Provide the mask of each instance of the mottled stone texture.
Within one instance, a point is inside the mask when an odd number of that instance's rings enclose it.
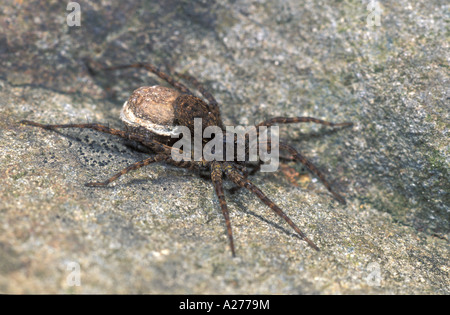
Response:
[[[375,13],[367,1],[117,1],[81,1],[81,26],[68,27],[65,1],[8,1],[3,1],[0,16],[0,230],[0,293],[252,293],[275,294],[449,294],[449,87],[448,4],[444,1],[379,1],[380,25],[367,26]],[[352,120],[356,126],[338,131],[308,124],[280,128],[282,136],[319,166],[347,200],[347,206],[339,205],[319,182],[293,163],[284,164],[280,173],[258,174],[251,179],[279,204],[323,251],[317,253],[296,237],[288,226],[252,195],[244,191],[227,196],[238,258],[231,259],[224,221],[211,183],[187,171],[157,163],[125,176],[109,188],[84,188],[86,182],[103,180],[125,166],[148,156],[116,138],[89,131],[67,130],[57,133],[16,124],[21,118],[43,122],[101,122],[120,128],[119,114],[122,104],[137,87],[161,83],[143,71],[125,70],[92,76],[84,61],[89,59],[109,65],[143,62],[172,66],[179,72],[187,71],[203,82],[220,103],[225,124],[252,124],[274,116],[312,116],[338,122]]]

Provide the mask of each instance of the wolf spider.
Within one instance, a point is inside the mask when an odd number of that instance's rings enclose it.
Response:
[[[102,182],[91,182],[84,185],[90,187],[105,186],[116,180],[122,175],[155,162],[165,162],[183,168],[205,170],[209,173],[225,220],[230,249],[233,257],[236,257],[231,224],[223,187],[223,180],[224,176],[240,188],[245,188],[255,195],[266,205],[285,221],[309,246],[318,251],[318,246],[306,236],[304,232],[270,199],[254,184],[247,178],[249,174],[246,168],[247,162],[231,161],[204,160],[198,161],[175,161],[171,155],[172,144],[167,135],[162,135],[157,132],[150,132],[138,126],[134,128],[128,126],[125,131],[111,128],[97,123],[71,124],[43,124],[27,120],[23,120],[19,123],[51,130],[61,128],[81,128],[90,129],[134,141],[155,152],[157,154],[129,166]],[[202,118],[205,126],[218,126],[224,131],[224,126],[221,118],[218,104],[215,98],[192,76],[186,74],[174,73],[179,77],[188,81],[199,91],[206,101],[196,96],[182,83],[163,72],[153,65],[146,63],[137,63],[129,65],[123,65],[110,68],[103,68],[103,70],[111,70],[131,68],[145,69],[155,74],[173,87],[169,92],[174,93],[173,102],[169,102],[173,113],[173,124],[180,126],[186,126],[192,128],[192,118]],[[340,202],[345,204],[344,198],[333,190],[321,171],[290,145],[280,142],[278,147],[291,155],[290,159],[301,163],[320,180],[332,195]],[[332,127],[352,126],[351,122],[334,123],[311,117],[275,117],[257,124],[256,127],[264,126],[268,127],[277,124],[285,124],[311,122]],[[142,95],[137,94],[133,100],[139,100]]]

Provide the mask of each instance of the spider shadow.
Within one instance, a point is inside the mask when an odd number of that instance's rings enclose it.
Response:
[[[330,136],[347,128],[351,128],[353,126],[342,126],[344,127],[334,128],[321,127],[318,131],[308,132],[310,133],[299,132],[297,137],[285,136],[283,140],[288,140],[286,141],[281,141],[287,143],[287,141],[296,143],[300,143],[308,141],[316,141],[320,139],[325,137]],[[282,134],[280,130],[280,138]]]
[[[67,129],[63,131],[56,129],[47,130],[53,132],[70,142],[67,148],[73,148],[73,143],[76,143],[79,148],[83,150],[87,150],[93,154],[92,158],[95,162],[95,157],[96,151],[104,151],[103,155],[114,155],[107,160],[107,164],[114,163],[116,159],[121,158],[127,159],[130,158],[135,159],[135,162],[156,153],[142,150],[138,147],[138,144],[134,145],[128,140],[124,139],[120,139],[117,141],[111,141],[115,137],[111,135],[99,134],[100,136],[91,137],[91,135],[96,134],[96,133],[89,130],[86,133],[86,129],[79,130],[75,129]],[[81,155],[78,160],[82,161]],[[129,164],[133,163],[131,160]],[[102,165],[98,165],[97,166],[102,167]]]
[[[242,202],[237,199],[234,199],[233,202],[238,206],[240,210],[247,214],[248,214],[273,227],[280,231],[286,235],[291,237],[295,237],[300,240],[302,240],[302,238],[298,235],[296,233],[292,232],[279,224],[265,218],[261,215],[256,213],[255,212],[248,209]],[[243,189],[242,189],[231,194],[229,191],[228,195],[232,195],[236,196],[236,195],[240,194]],[[227,199],[230,200],[230,198]]]
[[[145,154],[147,155],[156,153],[146,151],[137,143],[131,143],[134,141],[115,137],[116,136],[103,133],[99,133],[88,129],[75,129],[67,129],[63,131],[56,129],[50,129],[50,131],[56,133],[64,138],[80,144],[81,146],[89,147],[93,150],[100,148],[111,153],[132,153],[137,156]],[[104,126],[110,127],[109,122]],[[101,143],[103,138],[107,142]],[[121,148],[118,147],[117,144],[124,146]],[[112,139],[117,139],[117,141],[109,141]],[[89,137],[92,135],[97,135],[93,137]],[[87,123],[91,123],[88,120]]]

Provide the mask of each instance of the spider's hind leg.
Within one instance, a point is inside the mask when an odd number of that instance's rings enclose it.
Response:
[[[116,129],[111,128],[100,124],[95,123],[81,124],[43,124],[27,120],[23,120],[18,123],[38,127],[49,130],[53,130],[63,128],[71,128],[90,129],[113,135],[118,136],[125,139],[139,142],[148,147],[156,152],[160,153],[164,152],[170,154],[170,147],[160,143],[155,140],[149,139],[143,136]]]
[[[219,200],[223,216],[224,216],[226,224],[228,237],[231,251],[234,258],[235,256],[235,251],[232,232],[231,223],[229,216],[229,212],[228,211],[223,189],[223,182],[222,178],[223,172],[222,165],[219,163],[214,161],[211,165],[211,177],[215,190],[217,196]]]
[[[175,72],[176,75],[184,79],[189,81],[208,101],[211,106],[215,107],[219,106],[216,100],[212,94],[207,91],[204,87],[197,79],[190,75],[185,73],[181,73]]]
[[[101,69],[107,71],[114,70],[132,68],[137,68],[146,69],[146,70],[155,74],[159,77],[167,82],[175,88],[182,92],[183,93],[193,95],[193,94],[185,85],[178,81],[177,81],[171,76],[162,71],[157,67],[154,65],[147,63],[134,63],[136,64],[122,65],[105,68]]]
[[[353,124],[352,122],[336,123],[334,123],[322,120],[317,118],[311,117],[275,117],[268,120],[262,122],[257,125],[256,126],[256,127],[265,126],[269,127],[275,124],[283,124],[300,123],[311,122],[315,123],[332,127],[343,127],[352,126]]]
[[[124,175],[131,171],[136,170],[147,165],[164,160],[166,156],[160,154],[140,161],[133,164],[123,169],[122,170],[106,180],[102,182],[90,182],[85,184],[85,186],[92,187],[105,186],[116,180],[123,175]]]
[[[295,223],[271,200],[255,185],[238,172],[236,168],[234,168],[232,164],[225,164],[224,172],[229,179],[239,186],[245,188],[256,195],[261,201],[265,204],[279,216],[285,220],[295,231],[302,239],[308,243],[308,245],[318,251],[320,249],[307,237],[305,233],[301,231]]]
[[[249,175],[250,176],[251,176],[255,174],[260,170],[261,164],[262,163],[261,160],[258,164],[252,165],[251,166],[252,168],[249,172],[246,166],[239,164],[234,164],[235,167],[239,169],[242,173],[243,177],[247,179]],[[229,189],[228,190],[230,194],[233,194],[240,190],[242,187],[238,185]]]

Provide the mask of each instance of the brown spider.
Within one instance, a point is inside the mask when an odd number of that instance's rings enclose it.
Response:
[[[198,161],[178,161],[173,158],[172,152],[174,141],[170,135],[173,127],[180,126],[186,126],[192,131],[194,127],[194,118],[202,118],[203,129],[209,126],[216,126],[225,131],[217,101],[196,79],[188,75],[175,73],[178,76],[189,81],[203,96],[207,102],[195,96],[186,86],[160,70],[153,65],[145,63],[117,66],[103,70],[109,70],[131,68],[143,68],[155,74],[170,84],[174,89],[160,86],[148,87],[142,87],[134,91],[126,103],[121,113],[121,118],[126,125],[126,131],[111,128],[97,123],[75,124],[43,124],[23,119],[20,123],[52,130],[59,128],[84,128],[91,129],[137,142],[153,151],[157,154],[129,166],[102,182],[91,182],[84,185],[91,187],[96,186],[105,186],[114,181],[124,174],[155,162],[166,162],[182,168],[205,170],[209,172],[225,220],[230,247],[233,257],[235,256],[235,251],[230,220],[223,188],[223,179],[224,175],[240,188],[245,188],[256,195],[259,199],[290,225],[301,238],[313,248],[319,252],[319,249],[280,208],[247,178],[249,174],[244,166],[249,165],[248,161],[241,162],[235,159],[231,161],[206,160],[203,158]],[[345,204],[344,198],[334,191],[323,175],[312,163],[290,146],[279,142],[279,149],[289,152],[292,159],[301,163],[310,171],[317,176],[338,201]],[[339,123],[333,123],[310,117],[276,117],[260,123],[256,127],[293,123],[312,122],[333,127],[352,126],[351,122]]]

